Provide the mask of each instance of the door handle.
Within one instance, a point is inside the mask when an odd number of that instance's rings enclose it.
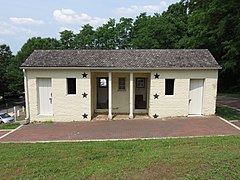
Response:
[[[52,104],[52,98],[49,98],[50,103]]]
[[[193,99],[189,99],[189,104],[192,100]]]

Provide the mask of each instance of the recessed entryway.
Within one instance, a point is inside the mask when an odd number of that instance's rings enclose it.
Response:
[[[135,81],[135,109],[146,109],[147,107],[147,78],[136,78]]]

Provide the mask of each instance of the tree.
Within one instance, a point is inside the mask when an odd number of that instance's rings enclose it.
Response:
[[[4,101],[4,94],[7,90],[8,92],[8,86],[9,82],[8,80],[7,69],[9,65],[10,64],[13,57],[12,53],[10,49],[10,47],[5,44],[1,44],[3,45],[0,45],[0,65],[1,63],[0,70],[0,76],[1,74],[0,81],[0,94],[3,98]]]
[[[182,0],[180,2],[173,4],[168,7],[167,11],[163,12],[161,18],[163,19],[161,23],[158,24],[163,24],[162,27],[161,32],[163,32],[163,35],[159,38],[165,39],[165,47],[164,44],[160,43],[160,46],[164,48],[182,48],[180,43],[183,38],[187,35],[188,25],[188,19],[187,8],[186,3]],[[161,40],[162,39],[158,40],[161,41]]]
[[[157,41],[154,37],[154,33],[153,30],[155,25],[153,21],[152,20],[151,16],[147,16],[147,14],[145,13],[141,13],[136,19],[133,24],[133,26],[131,34],[131,41],[133,48],[142,49],[147,49],[158,48],[159,46]]]
[[[74,34],[72,31],[66,30],[60,33],[60,40],[48,38],[31,38],[22,48],[9,66],[10,77],[12,82],[9,87],[12,91],[19,90],[22,85],[22,72],[18,69],[22,62],[31,54],[34,49],[127,49],[131,48],[140,49],[191,48],[200,48],[209,49],[213,55],[223,68],[219,76],[221,89],[234,89],[240,91],[240,23],[239,19],[240,15],[240,5],[239,0],[231,0],[227,1],[223,0],[180,0],[180,2],[170,5],[166,11],[161,14],[157,13],[151,16],[147,15],[146,13],[142,13],[134,20],[130,18],[124,18],[123,16],[117,24],[115,19],[111,19],[106,23],[94,30],[89,24],[84,25],[78,34]]]
[[[63,30],[65,31],[60,32],[60,41],[62,45],[62,49],[74,49],[74,42],[73,44],[75,37],[75,36],[73,32],[74,31],[67,30]]]
[[[95,30],[94,32],[93,27],[88,24],[87,24],[83,26],[79,33],[80,34],[76,34],[74,39],[73,42],[74,45],[73,45],[75,49],[92,49],[94,48],[95,34]]]
[[[240,27],[240,23],[239,19],[240,15],[240,4],[238,0],[231,0],[227,1],[221,0],[191,0],[189,6],[190,6],[188,26],[188,35],[182,39],[182,46],[185,48],[202,48],[209,49],[216,59],[219,62],[223,69],[220,73],[220,90],[231,90],[240,91]]]
[[[116,35],[116,24],[115,19],[111,19],[105,24],[104,24],[96,29],[95,36],[96,39],[95,40],[94,46],[98,49],[115,49],[117,48]]]
[[[29,39],[22,47],[20,51],[17,54],[12,60],[8,67],[9,86],[9,90],[12,92],[24,91],[23,90],[23,74],[21,69],[20,68],[21,65],[34,50],[49,49],[60,49],[61,47],[61,45],[59,41],[53,38],[45,38],[36,37]]]
[[[133,24],[133,19],[131,18],[127,18],[121,17],[120,20],[120,22],[116,24],[116,45],[118,48],[119,49],[127,49],[132,47],[131,40],[131,35]]]
[[[159,48],[164,49],[175,48],[179,48],[179,41],[186,35],[187,31],[187,21],[188,17],[186,12],[187,8],[182,0],[181,2],[169,6],[168,10],[162,13],[163,14],[156,13],[152,16],[149,16],[145,13],[141,13],[136,19],[133,26],[132,31],[132,43],[134,48],[157,49]]]

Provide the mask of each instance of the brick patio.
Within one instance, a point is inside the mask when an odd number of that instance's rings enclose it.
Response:
[[[75,122],[58,123],[48,124],[32,124],[26,125],[22,127],[18,130],[1,139],[0,138],[0,142],[46,141],[69,140],[88,140],[111,139],[145,138],[177,137],[192,136],[204,136],[227,135],[235,135],[240,133],[240,131],[215,116],[208,117],[185,117],[170,119],[160,120],[130,120],[108,121]]]
[[[11,131],[9,130],[1,130],[0,133],[0,137],[4,135],[9,132]]]

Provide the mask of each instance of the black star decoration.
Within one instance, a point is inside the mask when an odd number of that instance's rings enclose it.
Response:
[[[158,99],[159,95],[157,93],[153,95],[154,97],[154,99]]]
[[[83,95],[82,93],[83,98],[87,98],[87,96],[88,94],[84,92]]]
[[[82,116],[83,116],[83,119],[87,119],[87,115],[88,116],[85,112]]]
[[[83,72],[85,73],[82,74],[83,78],[87,78],[87,73]]]
[[[158,118],[158,115],[156,113],[152,116],[155,118]]]
[[[155,76],[155,79],[159,79],[159,75],[160,76],[157,72],[154,76]]]

